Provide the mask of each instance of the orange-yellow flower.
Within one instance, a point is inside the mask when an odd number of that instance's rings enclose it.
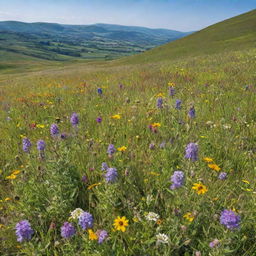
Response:
[[[207,164],[209,165],[207,166],[213,170],[218,171],[222,170],[221,169],[218,165],[213,163],[214,164]]]
[[[182,216],[190,222],[192,222],[194,219],[195,218],[193,214],[189,212],[185,214]]]
[[[194,183],[192,189],[196,190],[196,191],[198,195],[206,193],[208,190],[206,186],[200,183]]]
[[[202,159],[204,160],[204,161],[208,163],[210,163],[214,161],[212,158],[206,157]]]
[[[116,230],[124,232],[126,231],[126,227],[128,226],[129,219],[128,221],[125,216],[121,217],[119,216],[114,220],[114,224],[113,225]]]
[[[121,152],[125,152],[127,148],[126,146],[123,146],[116,149]]]
[[[110,117],[113,119],[117,119],[116,120],[121,118],[121,115],[117,114]]]
[[[88,230],[89,236],[89,240],[97,240],[98,238],[97,234],[95,232],[94,233],[92,229],[90,229]]]
[[[150,125],[154,128],[159,127],[161,127],[161,124],[159,123],[153,123]]]

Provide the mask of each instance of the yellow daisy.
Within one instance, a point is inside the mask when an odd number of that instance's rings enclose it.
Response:
[[[92,229],[90,229],[88,230],[89,236],[89,240],[97,240],[98,238],[97,234],[95,232],[94,233]]]
[[[214,164],[207,164],[209,165],[207,166],[213,170],[218,171],[222,170],[221,169],[218,165],[213,163]]]
[[[126,227],[128,226],[129,219],[128,221],[125,216],[121,217],[119,216],[114,220],[114,224],[113,225],[116,230],[124,232],[126,231]]]
[[[208,190],[206,186],[200,183],[194,183],[192,189],[196,190],[196,191],[198,195],[206,193]]]

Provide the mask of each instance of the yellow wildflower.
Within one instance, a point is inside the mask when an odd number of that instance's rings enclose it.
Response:
[[[150,125],[154,128],[159,127],[161,127],[161,124],[159,123],[153,123]]]
[[[213,163],[214,164],[207,164],[209,165],[207,166],[213,170],[218,171],[222,170],[221,169],[218,165]]]
[[[39,128],[45,128],[45,125],[43,124],[37,124],[36,127]]]
[[[126,146],[123,146],[116,149],[121,152],[125,152],[127,148]]]
[[[93,184],[87,187],[89,188],[86,189],[90,190],[95,187],[99,185],[101,185],[101,183],[97,183]]]
[[[189,212],[185,214],[182,216],[190,222],[192,222],[194,219],[195,218],[193,214]]]
[[[113,119],[117,119],[116,120],[121,118],[121,115],[117,114],[110,117]]]
[[[175,83],[173,82],[168,82],[168,86],[173,87],[175,86]]]
[[[13,174],[11,174],[11,175],[6,177],[5,179],[6,179],[9,180],[7,179],[13,180],[17,178],[17,176]]]
[[[122,218],[119,216],[114,220],[114,224],[113,225],[116,230],[124,232],[126,231],[126,227],[128,226],[129,219],[128,221],[124,215]]]
[[[196,191],[198,195],[206,193],[208,190],[206,186],[200,183],[194,183],[192,189],[196,190]]]
[[[208,157],[204,157],[203,160],[208,163],[210,163],[214,161],[213,159]]]
[[[11,173],[14,175],[18,175],[20,172],[20,170],[15,170]]]
[[[92,229],[90,229],[88,230],[89,236],[89,240],[97,240],[98,238],[97,234],[95,232],[94,233]]]

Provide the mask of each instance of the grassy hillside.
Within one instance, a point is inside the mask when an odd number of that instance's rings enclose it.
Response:
[[[172,60],[178,58],[182,58],[190,56],[196,56],[205,54],[209,54],[243,49],[254,48],[256,47],[256,9],[249,12],[213,25],[186,37],[162,46],[155,48],[144,53],[119,60],[123,63],[137,63],[158,61],[165,60]]]

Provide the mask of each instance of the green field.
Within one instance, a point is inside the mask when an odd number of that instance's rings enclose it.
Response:
[[[1,180],[0,189],[0,255],[86,255],[177,256],[203,255],[218,256],[256,256],[256,207],[255,165],[256,153],[256,61],[255,34],[256,10],[212,26],[189,36],[159,47],[144,53],[108,62],[60,62],[29,60],[30,64],[22,68],[19,64],[16,72],[14,66],[1,72],[0,79],[1,120],[0,169]],[[22,220],[28,220],[34,232],[30,241],[16,242],[15,225]],[[70,213],[78,207],[93,215],[94,225],[84,230],[76,219],[70,219]],[[198,147],[198,159],[192,161],[184,156],[188,143],[196,143]],[[102,162],[107,162],[108,167],[116,168],[118,175],[113,183],[106,181],[106,171],[102,171]],[[171,189],[171,178],[176,170],[182,171],[185,177],[179,188]],[[61,236],[61,226],[68,221],[76,230],[76,234],[68,239]],[[118,215],[130,221],[123,231],[117,230],[113,224]],[[33,145],[29,153],[22,151],[22,139],[28,137]],[[58,126],[63,138],[50,136],[50,128],[55,122]],[[219,221],[225,209],[231,211],[233,215],[225,225]],[[108,236],[103,243],[98,244],[99,230],[107,230]],[[74,111],[79,115],[79,124],[73,127],[69,120]],[[46,144],[44,152],[37,150],[37,140],[44,140]],[[109,144],[113,144],[117,150],[113,155],[107,153]],[[196,113],[194,118],[189,117],[188,113],[193,105]],[[176,99],[181,100],[181,109],[175,109]],[[175,89],[175,95],[169,96],[170,85]],[[162,108],[156,107],[160,97],[163,101]],[[225,172],[227,179],[220,179],[219,174]],[[154,212],[156,217],[150,219],[148,214]],[[102,88],[103,94],[98,95],[97,88]],[[165,240],[158,240],[163,233]],[[202,189],[194,189],[199,183]],[[96,122],[100,116],[103,122]],[[213,246],[208,245],[214,241]]]

